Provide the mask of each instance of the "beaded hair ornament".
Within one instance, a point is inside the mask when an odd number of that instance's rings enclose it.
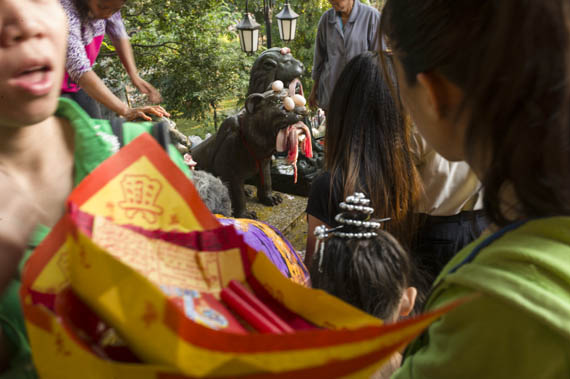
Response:
[[[344,211],[335,216],[335,221],[340,224],[338,227],[328,229],[323,225],[316,227],[314,232],[316,239],[315,251],[317,251],[319,262],[318,268],[321,273],[324,253],[325,240],[331,237],[335,237],[347,239],[371,239],[379,235],[374,231],[381,227],[382,223],[390,220],[390,218],[386,218],[375,220],[370,218],[374,212],[373,208],[369,206],[370,200],[366,198],[364,194],[357,192],[347,198],[339,204],[339,208]]]

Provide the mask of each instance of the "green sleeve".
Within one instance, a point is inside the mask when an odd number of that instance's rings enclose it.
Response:
[[[170,143],[168,150],[169,155],[172,161],[185,173],[187,177],[191,179],[192,177],[192,172],[184,161],[183,157],[182,156],[176,148],[171,144]]]
[[[569,365],[570,343],[552,330],[532,318],[528,313],[490,297],[480,297],[459,307],[432,324],[422,341],[423,345],[412,354],[406,357],[401,368],[392,376],[396,379],[419,378],[470,378],[503,379],[507,378],[528,379],[535,378],[550,379],[565,377],[570,369]]]

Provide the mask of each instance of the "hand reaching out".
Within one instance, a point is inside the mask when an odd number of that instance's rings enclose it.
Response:
[[[129,108],[123,116],[129,121],[140,119],[148,121],[152,121],[152,118],[147,114],[151,114],[160,117],[170,117],[170,115],[162,106],[156,105],[151,106],[146,106],[134,108]],[[151,103],[157,104],[161,102],[162,98],[158,90],[149,83],[144,80],[137,75],[131,78],[132,82],[139,91],[147,95]]]
[[[146,106],[134,108],[128,108],[127,112],[123,116],[129,121],[137,120],[138,119],[142,119],[148,121],[152,121],[152,118],[146,114],[151,114],[155,115],[159,117],[170,117],[170,115],[162,106],[156,105],[154,106]]]
[[[147,95],[151,103],[156,104],[160,103],[163,100],[158,90],[149,83],[144,80],[138,76],[137,77],[132,78],[132,82],[135,87],[142,93]]]

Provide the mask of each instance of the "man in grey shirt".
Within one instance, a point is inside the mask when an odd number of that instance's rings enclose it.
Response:
[[[333,8],[326,11],[322,16],[319,22],[315,45],[315,49],[312,76],[314,83],[309,99],[309,105],[313,107],[317,106],[327,111],[328,103],[335,84],[342,70],[350,60],[357,55],[366,51],[377,51],[379,44],[379,35],[378,31],[380,18],[380,12],[372,7],[362,3],[358,0],[329,0]]]

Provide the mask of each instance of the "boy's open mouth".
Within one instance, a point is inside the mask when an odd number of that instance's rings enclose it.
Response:
[[[21,80],[25,80],[29,82],[37,82],[43,80],[48,72],[51,71],[50,67],[46,65],[38,65],[25,70],[16,75],[15,78]]]
[[[46,64],[39,64],[35,65],[31,65],[16,73],[9,81],[10,85],[26,92],[39,96],[49,93],[53,85],[54,86],[51,66]]]

